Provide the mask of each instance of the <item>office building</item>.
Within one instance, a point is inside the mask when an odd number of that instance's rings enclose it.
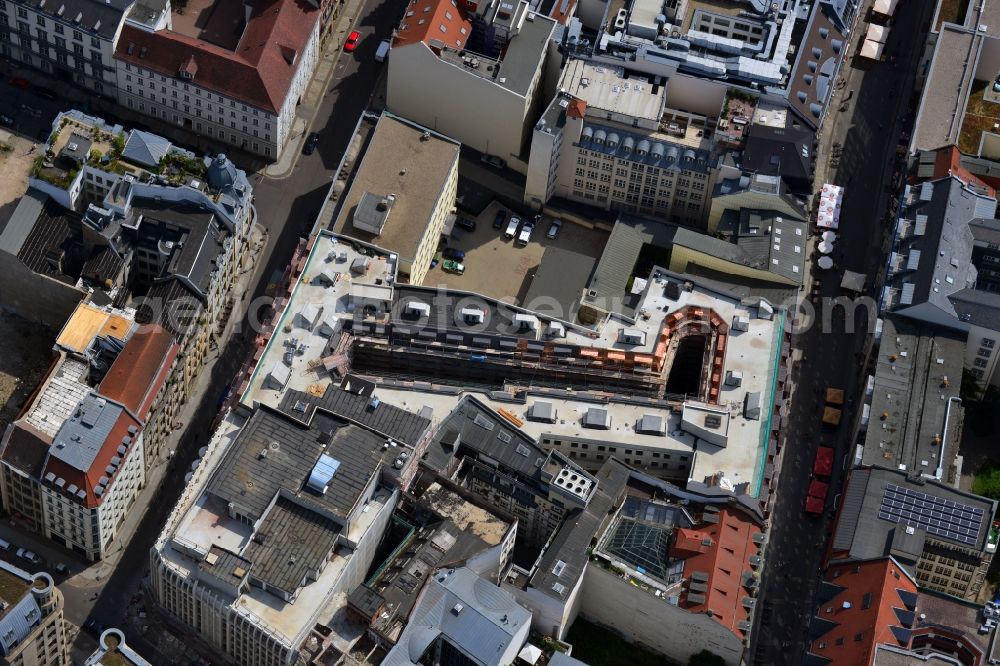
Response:
[[[447,223],[454,224],[460,144],[403,119],[384,114],[378,120],[363,155],[355,159],[355,171],[347,177],[349,188],[340,198],[331,226],[335,233],[375,244],[398,255],[398,277],[413,284],[421,284],[432,262]]]
[[[836,525],[827,558],[827,564],[859,563],[891,556],[909,573],[919,588],[967,600],[975,600],[981,589],[1000,536],[992,521],[996,508],[995,501],[955,489],[936,480],[906,471],[874,467],[853,470],[844,490]]]
[[[130,646],[126,643],[124,633],[120,630],[113,627],[104,631],[99,638],[98,648],[87,660],[83,666],[151,666],[150,662],[145,659]]]

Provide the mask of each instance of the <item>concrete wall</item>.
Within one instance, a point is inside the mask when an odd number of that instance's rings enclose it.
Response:
[[[1000,332],[974,325],[970,325],[966,346],[965,368],[973,371],[977,376],[981,371],[982,377],[978,379],[981,387],[985,389],[987,385],[1000,386]]]
[[[39,322],[56,330],[60,330],[75,308],[86,296],[85,292],[67,284],[33,272],[21,262],[9,254],[0,253],[0,311],[18,315],[29,320]]]
[[[588,564],[585,574],[580,615],[588,620],[615,630],[630,642],[643,645],[682,663],[687,663],[690,657],[704,649],[722,657],[727,665],[735,666],[739,663],[744,648],[739,638],[716,621],[703,614],[690,613],[636,587],[600,566]]]
[[[388,110],[457,140],[479,151],[510,160],[519,155],[526,134],[531,95],[520,96],[487,79],[440,60],[425,44],[419,43],[395,49],[389,61],[387,104]],[[540,65],[534,88],[540,78]]]
[[[716,116],[722,108],[728,87],[722,82],[680,74],[673,74],[669,79],[666,88],[666,107],[678,109],[707,116]]]

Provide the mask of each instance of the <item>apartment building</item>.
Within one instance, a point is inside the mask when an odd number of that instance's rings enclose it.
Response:
[[[256,215],[252,202],[252,188],[245,173],[223,155],[199,158],[158,136],[105,123],[100,119],[72,111],[61,114],[53,121],[53,133],[46,145],[46,157],[34,167],[28,182],[35,189],[67,209],[78,211],[89,244],[102,250],[100,266],[112,265],[119,281],[104,284],[110,298],[137,309],[139,323],[158,323],[170,331],[181,348],[176,379],[164,401],[165,414],[157,423],[158,438],[186,397],[211,343],[219,333],[234,303],[233,287],[250,251],[249,237]],[[12,238],[12,247],[23,245],[24,237]],[[142,300],[132,301],[134,291],[144,294]]]
[[[289,138],[295,111],[313,74],[319,55],[321,3],[290,0],[249,5],[216,0],[210,11],[199,13],[203,20],[195,21],[190,16],[172,11],[169,4],[145,15],[130,15],[123,25],[113,53],[119,105],[179,127],[183,130],[275,161]]]
[[[450,0],[411,0],[392,40],[392,55],[388,62],[387,109],[482,152],[502,158],[516,170],[524,172],[531,125],[540,110],[539,96],[556,21],[529,9],[526,1],[510,3],[495,1],[455,3]]]
[[[537,122],[532,133],[525,202],[538,208],[557,197],[613,210],[635,213],[690,226],[702,226],[715,182],[720,177],[739,175],[733,163],[728,171],[713,139],[705,116],[666,107],[669,83],[653,83],[645,76],[633,74],[623,68],[571,58],[563,70],[558,93]]]
[[[826,562],[831,566],[847,562],[858,564],[892,555],[916,582],[919,588],[970,601],[976,599],[983,585],[1000,537],[992,519],[996,509],[995,501],[958,490],[936,480],[907,471],[874,466],[854,470],[848,480]]]
[[[4,510],[30,528],[42,532],[45,526],[41,481],[45,462],[52,442],[65,421],[69,419],[77,405],[99,385],[106,372],[136,330],[133,312],[106,307],[99,307],[88,301],[80,304],[64,325],[56,339],[54,361],[47,375],[41,382],[17,419],[9,424],[0,443],[0,460],[3,469],[0,481]]]
[[[437,250],[442,233],[448,233],[455,220],[455,202],[457,191],[460,143],[401,118],[384,113],[376,121],[364,153],[354,160],[354,169],[346,178],[350,188],[339,198],[330,227],[335,233],[377,245],[398,255],[398,272],[401,279],[413,284],[422,284]]]
[[[43,0],[5,0],[0,6],[0,52],[14,62],[32,67],[58,79],[71,82],[102,97],[114,99],[116,92],[114,48],[125,17],[136,4],[135,0],[67,0],[56,3]]]
[[[63,596],[48,573],[30,574],[4,561],[0,565],[0,652],[0,664],[7,666],[67,666],[71,663],[69,654],[70,642],[67,635],[67,625],[63,613]]]

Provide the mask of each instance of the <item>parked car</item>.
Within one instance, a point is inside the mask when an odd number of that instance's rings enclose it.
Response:
[[[447,272],[452,273],[459,275],[463,274],[465,270],[464,264],[454,260],[445,260],[442,265],[442,269]]]
[[[534,227],[532,223],[526,221],[521,230],[515,243],[517,245],[522,247],[527,245],[529,243]]]
[[[317,146],[319,139],[319,135],[314,132],[309,134],[303,146],[303,154],[308,155],[313,154]]]
[[[506,167],[506,162],[502,158],[492,155],[482,154],[481,161],[489,165],[499,169],[502,169]]]
[[[68,572],[68,567],[64,563],[60,562],[55,564],[53,568],[58,574],[62,575],[66,575]]]
[[[517,233],[518,229],[520,225],[521,221],[516,215],[512,215],[509,220],[504,234],[505,239],[513,239]]]
[[[465,255],[464,251],[457,249],[458,248],[446,247],[442,252],[442,258],[447,259],[458,261],[462,261]]]
[[[0,550],[9,550],[11,547],[11,543],[3,539],[0,539]]]
[[[35,87],[32,91],[35,96],[51,101],[54,101],[58,99],[58,95],[51,90],[43,87]]]
[[[384,62],[388,56],[390,51],[390,40],[382,40],[379,44],[376,51],[375,58],[376,62]]]
[[[499,230],[503,228],[504,223],[506,220],[506,212],[501,209],[496,212],[493,223],[493,228]]]
[[[9,78],[8,81],[12,86],[26,90],[30,89],[30,83],[26,78],[14,76]]]
[[[105,626],[100,621],[93,619],[88,619],[82,628],[97,637],[101,636],[105,630]]]
[[[561,227],[561,220],[554,220],[546,233],[546,237],[549,239],[555,239]]]
[[[38,555],[31,551],[22,547],[18,549],[16,553],[18,557],[19,557],[35,564],[40,564],[42,560]]]
[[[475,231],[476,227],[476,222],[468,218],[462,217],[457,217],[455,224],[459,227],[469,232]]]
[[[345,42],[344,47],[344,51],[348,52],[352,52],[356,49],[361,37],[360,32],[356,31],[352,31],[348,36]]]
[[[12,117],[5,114],[0,113],[0,125],[7,127],[14,127],[16,121]]]

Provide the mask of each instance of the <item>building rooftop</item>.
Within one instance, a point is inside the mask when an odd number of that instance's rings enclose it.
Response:
[[[810,655],[828,660],[824,663],[842,663],[871,664],[877,647],[882,644],[898,646],[906,644],[917,601],[917,586],[909,572],[891,557],[881,557],[858,565],[848,564],[829,566],[820,587],[819,604],[812,625],[814,638],[809,650]]]
[[[297,502],[318,512],[328,513],[345,520],[350,517],[362,493],[387,455],[396,456],[395,452],[385,453],[381,449],[385,439],[365,429],[352,426],[321,411],[315,411],[308,422],[298,421],[290,416],[262,406],[250,418],[224,459],[219,465],[205,492],[234,507],[232,511],[255,522],[267,515],[274,497],[281,490],[293,496]],[[307,486],[306,480],[324,452],[341,464],[324,492],[318,493]]]
[[[12,467],[35,479],[40,478],[44,463],[52,440],[51,436],[39,430],[23,420],[13,422],[8,431],[8,438],[0,452],[0,459]]]
[[[379,119],[369,145],[357,165],[349,190],[341,197],[339,213],[331,228],[336,233],[374,243],[411,261],[415,258],[417,250],[449,181],[457,167],[460,144],[409,122],[384,113]],[[357,226],[357,216],[366,197],[388,201],[385,220],[380,233],[372,233],[368,224],[363,229]]]
[[[258,403],[273,406],[280,405],[287,390],[305,391],[321,397],[331,383],[339,384],[343,375],[337,370],[347,362],[338,344],[345,325],[360,315],[355,310],[380,301],[390,304],[396,271],[396,259],[383,251],[370,249],[334,235],[326,230],[313,236],[312,246],[302,266],[301,279],[296,280],[286,304],[274,322],[270,337],[242,394],[242,402],[248,406]]]
[[[594,63],[590,61],[575,58],[569,60],[563,68],[560,89],[585,102],[591,115],[604,118],[608,113],[619,114],[626,123],[633,118],[646,121],[654,127],[658,126],[664,111],[666,86],[652,85],[646,77],[629,79],[622,67]]]
[[[136,328],[134,321],[134,312],[98,306],[84,300],[79,304],[67,320],[56,339],[56,347],[77,355],[83,355],[98,336],[104,336],[113,338],[123,343],[129,339]]]
[[[52,438],[74,411],[81,400],[92,390],[87,381],[89,367],[87,363],[73,358],[64,358],[47,377],[24,418],[27,423]]]
[[[299,64],[306,58],[301,57],[312,38],[320,17],[320,8],[312,3],[288,0],[270,3],[257,3],[250,7],[239,43],[231,50],[199,39],[199,35],[192,36],[169,30],[149,31],[127,24],[123,26],[117,42],[115,58],[166,76],[177,77],[273,114],[280,113]],[[225,5],[224,0],[217,0],[216,5]]]
[[[463,49],[473,29],[471,21],[465,16],[465,10],[449,2],[434,0],[410,0],[407,6],[406,14],[393,35],[393,46],[398,47],[421,42],[429,44],[438,43],[458,49]]]
[[[743,152],[742,167],[748,171],[779,176],[789,183],[806,184],[811,183],[814,157],[813,144],[816,135],[812,130],[797,124],[787,127],[772,127],[764,124],[750,123]]]
[[[411,666],[422,663],[421,657],[438,639],[443,639],[479,663],[490,666],[500,666],[499,660],[531,621],[531,613],[516,603],[508,593],[466,568],[443,569],[436,572],[428,579],[399,641],[382,662],[383,666]]]
[[[870,418],[864,444],[863,464],[903,469],[940,478],[946,474],[958,450],[964,411],[959,396],[965,353],[965,338],[955,332],[915,324],[909,320],[888,316],[884,320],[875,376],[869,379],[870,401]]]
[[[973,235],[969,225],[973,219],[993,216],[997,205],[995,199],[979,194],[956,177],[948,177],[934,181],[928,181],[909,188],[906,194],[893,248],[888,261],[889,278],[882,294],[882,306],[901,315],[921,319],[952,320],[954,326],[959,324],[955,307],[951,299],[959,292],[974,287],[976,280],[976,270],[972,263]]]
[[[911,151],[934,149],[947,145],[959,143],[965,108],[977,69],[974,63],[983,41],[983,37],[951,25],[944,25],[938,36],[915,122],[911,143]],[[978,153],[978,141],[975,148]]]
[[[48,16],[52,19],[67,23],[71,21],[84,31],[90,34],[95,34],[106,40],[113,40],[118,26],[122,20],[122,16],[132,3],[132,0],[65,0],[57,6],[51,4],[46,7],[46,0],[26,0],[25,4],[36,12]]]
[[[932,479],[908,476],[910,472],[872,467],[853,470],[843,493],[839,518],[832,539],[831,552],[844,554],[850,560],[871,560],[891,554],[904,566],[912,567],[919,558],[928,540],[940,543],[945,547],[968,549],[985,553],[992,519],[998,505],[995,501],[958,490]],[[930,502],[936,507],[943,502],[948,510],[940,519],[934,517],[931,510],[918,509],[917,499],[924,505]]]
[[[789,102],[802,118],[817,127],[826,111],[833,90],[834,78],[838,60],[844,57],[849,45],[849,40],[842,28],[840,22],[828,3],[815,3],[804,34],[797,46],[797,58],[787,85]]]

